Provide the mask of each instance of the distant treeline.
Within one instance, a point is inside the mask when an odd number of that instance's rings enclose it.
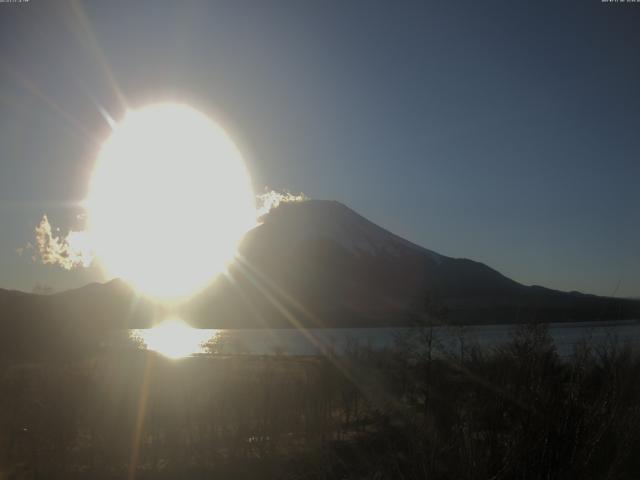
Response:
[[[70,355],[28,363],[4,358],[0,371],[0,478],[73,478],[100,479],[143,478],[420,479],[554,479],[639,478],[640,466],[640,357],[632,348],[615,343],[577,346],[572,357],[560,359],[544,325],[530,324],[518,329],[509,343],[497,349],[481,350],[467,340],[464,326],[454,327],[458,348],[445,354],[440,350],[429,324],[398,337],[395,347],[376,351],[353,342],[344,354],[321,357],[253,356],[200,356],[175,362],[137,349]]]

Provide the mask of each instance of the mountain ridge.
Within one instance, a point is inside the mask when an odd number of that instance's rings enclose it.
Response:
[[[375,224],[340,202],[319,200],[309,200],[281,204],[262,217],[260,224],[248,232],[239,246],[238,258],[230,264],[228,271],[175,312],[194,325],[213,328],[353,327],[411,325],[425,318],[425,296],[436,294],[449,309],[451,321],[471,324],[531,321],[574,321],[578,320],[640,318],[640,302],[573,292],[563,292],[540,286],[527,286],[513,280],[487,265],[470,259],[448,257],[411,242]],[[73,328],[86,328],[88,324],[98,328],[142,328],[158,322],[167,310],[145,298],[140,298],[121,280],[116,279],[102,284],[96,283],[49,295],[39,295],[22,292],[12,294],[0,289],[0,315],[26,323],[58,323]]]

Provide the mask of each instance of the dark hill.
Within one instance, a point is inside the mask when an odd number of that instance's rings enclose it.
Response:
[[[640,302],[557,291],[535,286],[523,286],[485,265],[471,260],[446,257],[407,241],[372,223],[340,203],[331,201],[308,201],[283,204],[264,217],[263,223],[248,233],[240,246],[238,259],[213,284],[180,309],[184,319],[202,327],[248,328],[304,326],[308,327],[377,326],[408,325],[423,316],[426,294],[436,295],[449,306],[451,320],[472,323],[640,318]],[[31,332],[59,331],[84,332],[108,329],[145,327],[162,318],[164,311],[147,300],[139,298],[121,281],[115,280],[104,284],[91,284],[79,289],[46,296],[0,290],[0,316],[3,330]]]

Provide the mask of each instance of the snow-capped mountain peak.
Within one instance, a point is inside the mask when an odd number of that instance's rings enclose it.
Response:
[[[339,202],[333,201],[310,200],[293,204],[282,204],[270,213],[266,221],[273,224],[280,224],[286,218],[289,240],[296,243],[311,239],[325,238],[332,241],[354,254],[361,256],[370,255],[381,255],[400,256],[409,249],[426,253],[438,264],[442,261],[443,256],[412,243],[380,227]]]

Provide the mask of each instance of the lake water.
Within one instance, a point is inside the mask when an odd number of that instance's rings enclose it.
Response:
[[[242,354],[265,355],[275,354],[298,355],[317,355],[327,351],[342,352],[350,345],[354,344],[379,349],[392,346],[399,336],[407,332],[408,328],[342,328],[340,329],[311,329],[303,331],[294,329],[226,330],[198,330],[197,336],[192,333],[188,334],[189,338],[210,339],[216,352],[224,354]],[[561,356],[571,354],[576,343],[586,340],[599,344],[613,341],[640,345],[640,320],[623,321],[559,323],[549,324],[549,331]],[[494,347],[509,341],[516,325],[504,324],[465,327],[464,337],[467,344],[475,344],[485,347]],[[450,327],[436,327],[434,331],[438,342],[445,349],[455,349],[456,340],[455,331]],[[179,333],[173,331],[167,339],[168,343],[173,345],[179,339]],[[136,330],[139,338],[152,337],[151,330]],[[196,342],[193,353],[198,353],[200,342]]]

